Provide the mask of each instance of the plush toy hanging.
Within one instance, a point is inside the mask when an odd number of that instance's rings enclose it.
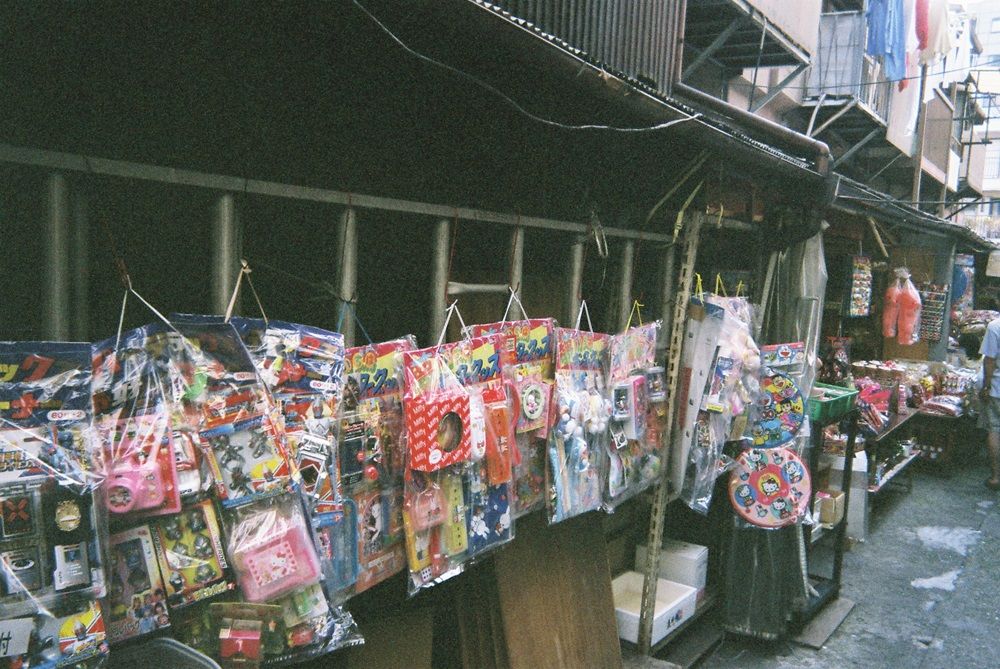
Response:
[[[887,288],[885,295],[883,317],[883,336],[887,338],[896,337],[899,345],[913,345],[919,340],[919,328],[921,309],[921,301],[920,294],[911,280],[909,271],[903,267],[895,269],[896,281]]]

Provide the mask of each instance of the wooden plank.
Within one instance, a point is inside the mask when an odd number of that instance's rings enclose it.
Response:
[[[495,571],[509,666],[513,669],[560,669],[564,667],[602,667],[620,669],[622,665],[606,548],[600,515],[591,512],[549,527],[541,513],[534,513],[518,521],[516,539],[495,555]]]
[[[832,601],[821,610],[802,630],[797,636],[792,639],[795,643],[816,649],[820,649],[848,615],[856,604],[851,600],[841,597]]]
[[[717,625],[705,623],[692,628],[667,647],[666,651],[660,654],[661,658],[683,669],[693,667],[722,641],[724,635],[722,631]]]

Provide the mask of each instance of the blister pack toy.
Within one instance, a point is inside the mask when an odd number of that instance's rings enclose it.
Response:
[[[196,428],[199,446],[213,476],[217,496],[224,507],[233,507],[282,492],[291,483],[294,472],[287,453],[280,413],[237,332],[231,324],[223,322],[207,322],[179,317],[172,322],[176,330],[167,332],[169,374],[178,399],[186,409],[177,413],[188,422],[187,429]]]
[[[228,569],[227,559],[224,552],[219,520],[213,503],[208,499],[185,507],[179,514],[158,518],[150,524],[169,607],[173,610],[232,591],[236,585]]]
[[[556,349],[555,388],[555,407],[557,418],[554,427],[550,429],[548,445],[549,521],[557,522],[600,507],[607,466],[607,448],[612,410],[605,375],[609,335],[572,329],[556,328],[554,332]]]
[[[345,387],[340,416],[340,468],[343,493],[355,506],[358,570],[354,588],[355,593],[362,592],[403,569],[406,564],[402,515],[403,493],[403,467],[406,445],[406,434],[403,428],[403,354],[417,348],[412,336],[400,339],[347,349]]]
[[[503,385],[499,349],[500,337],[490,335],[404,354],[405,386],[404,414],[407,438],[407,452],[403,514],[411,592],[460,572],[465,561],[511,539],[510,488],[514,442],[511,418]]]
[[[0,343],[0,618],[41,615],[56,608],[70,599],[77,603],[96,600],[105,594],[101,540],[107,536],[105,507],[100,490],[103,468],[92,438],[90,345],[82,344],[30,343]]]
[[[152,535],[147,525],[137,527],[112,534],[110,538],[110,557],[108,575],[108,641],[113,644],[169,627],[170,621],[166,594],[158,565]]]
[[[495,334],[501,336],[501,361],[512,408],[511,415],[515,432],[514,473],[514,515],[518,517],[545,504],[545,482],[546,442],[553,412],[552,403],[554,380],[554,319],[546,318],[473,325],[468,328],[470,335],[476,337]]]
[[[103,666],[109,653],[109,648],[102,609],[99,602],[71,596],[52,609],[41,609],[33,616],[5,620],[5,650],[6,655],[0,661],[0,667],[7,669],[70,667],[88,669]]]
[[[647,488],[656,480],[663,465],[663,425],[666,409],[665,397],[658,379],[663,370],[655,365],[656,344],[661,322],[654,322],[630,328],[625,332],[611,337],[608,346],[608,373],[611,396],[610,439],[608,443],[608,473],[605,493],[605,507],[611,509]],[[654,382],[650,390],[650,377]]]

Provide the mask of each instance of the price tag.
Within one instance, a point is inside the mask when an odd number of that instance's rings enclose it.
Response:
[[[9,657],[22,655],[27,652],[30,635],[34,626],[32,618],[21,618],[0,621],[0,657]]]

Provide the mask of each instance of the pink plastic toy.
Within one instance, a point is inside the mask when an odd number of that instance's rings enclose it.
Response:
[[[301,512],[293,507],[282,509],[275,505],[243,514],[232,531],[230,541],[230,551],[241,588],[246,599],[252,602],[270,601],[303,587],[316,583],[319,579],[320,570],[319,561]]]

